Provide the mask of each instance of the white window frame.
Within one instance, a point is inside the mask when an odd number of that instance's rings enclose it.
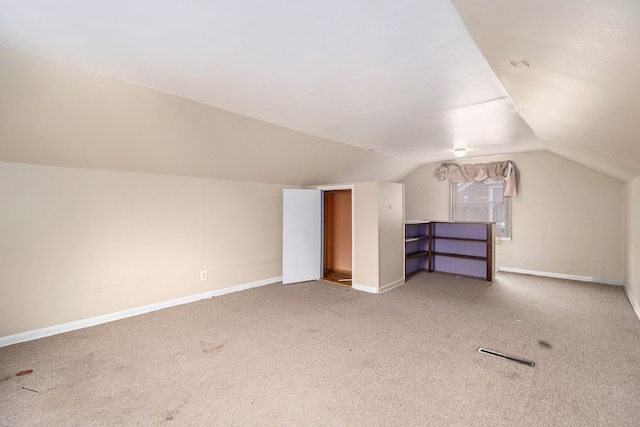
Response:
[[[513,226],[512,217],[512,197],[504,197],[505,211],[505,229],[506,235],[501,235],[500,225],[496,224],[496,238],[503,241],[512,241],[512,224]],[[483,184],[485,182],[466,182],[462,183],[450,183],[450,190],[449,219],[453,221],[459,220],[455,216],[456,210],[456,195],[458,186],[466,184],[475,185]],[[481,222],[494,222],[491,217]],[[504,188],[505,180],[499,180]]]

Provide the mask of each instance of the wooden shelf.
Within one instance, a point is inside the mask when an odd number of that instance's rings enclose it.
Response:
[[[412,221],[405,223],[405,272],[407,276],[422,270],[431,272],[436,271],[483,278],[493,282],[495,273],[495,225],[491,223]],[[446,235],[437,235],[438,231]]]
[[[436,239],[444,239],[449,240],[464,241],[482,242],[486,242],[486,239],[468,238],[451,237],[441,236],[437,236],[433,235],[435,236],[431,236],[431,238]]]
[[[427,256],[429,255],[429,251],[420,251],[416,252],[408,253],[405,255],[405,259],[410,259]]]
[[[442,256],[459,258],[466,259],[471,259],[475,260],[486,261],[487,257],[474,256],[451,253],[436,252],[432,252],[433,257],[434,256]]]
[[[429,239],[431,237],[427,235],[424,236],[419,236],[407,238],[406,237],[405,242],[411,242],[416,241]]]

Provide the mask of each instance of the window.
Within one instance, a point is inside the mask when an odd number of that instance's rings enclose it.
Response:
[[[511,197],[503,197],[505,181],[488,179],[481,182],[473,182],[455,183],[451,184],[451,219],[455,221],[488,222],[494,222],[496,225],[496,235],[501,238],[507,240],[511,238]]]

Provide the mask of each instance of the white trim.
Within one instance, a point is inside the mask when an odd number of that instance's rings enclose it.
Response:
[[[46,337],[75,330],[97,325],[171,307],[227,294],[279,282],[282,280],[282,276],[221,289],[199,294],[139,307],[81,320],[53,326],[20,333],[4,337],[0,337],[0,348],[14,344]]]
[[[388,284],[380,288],[380,289],[379,293],[383,293],[391,290],[404,284],[405,284],[405,282],[404,278],[403,278]]]
[[[350,190],[351,192],[351,215],[352,239],[351,270],[351,276],[355,277],[355,250],[356,246],[355,237],[355,189],[355,185],[351,184],[346,185],[325,185],[315,187],[321,191]],[[324,219],[322,222],[323,232],[321,253],[324,253]],[[324,195],[323,193],[322,202],[322,213],[324,216]],[[321,256],[321,271],[323,271],[324,261]]]
[[[640,307],[633,297],[625,285],[623,288],[628,299],[632,306],[635,313],[640,320]]]
[[[325,191],[340,190],[346,190],[348,189],[353,190],[355,189],[355,185],[320,185],[322,186],[317,186],[314,188]]]
[[[373,287],[362,285],[357,284],[353,283],[351,288],[356,290],[370,293],[377,294],[379,293],[377,289]]]
[[[606,284],[611,285],[622,286],[625,284],[621,281],[615,281],[590,277],[556,273],[544,272],[529,270],[506,267],[500,267],[499,271],[515,273],[548,277],[580,281]]]
[[[452,222],[464,222],[467,220],[459,221],[453,217],[456,211],[455,206],[455,201],[457,193],[458,184],[473,183],[481,183],[474,181],[468,181],[464,182],[450,182],[449,203],[449,220]],[[506,197],[503,202],[507,209],[506,215],[508,222],[509,236],[496,236],[496,242],[507,241],[512,241],[513,231],[513,221],[512,197]],[[504,187],[507,181],[503,178],[499,180],[502,181]],[[497,231],[498,228],[498,224],[494,220],[495,227]],[[492,222],[488,220],[484,222]]]

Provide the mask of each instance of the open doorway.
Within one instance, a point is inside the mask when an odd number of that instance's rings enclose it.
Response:
[[[324,211],[323,254],[323,280],[349,287],[352,283],[352,190],[332,190],[323,192]]]

